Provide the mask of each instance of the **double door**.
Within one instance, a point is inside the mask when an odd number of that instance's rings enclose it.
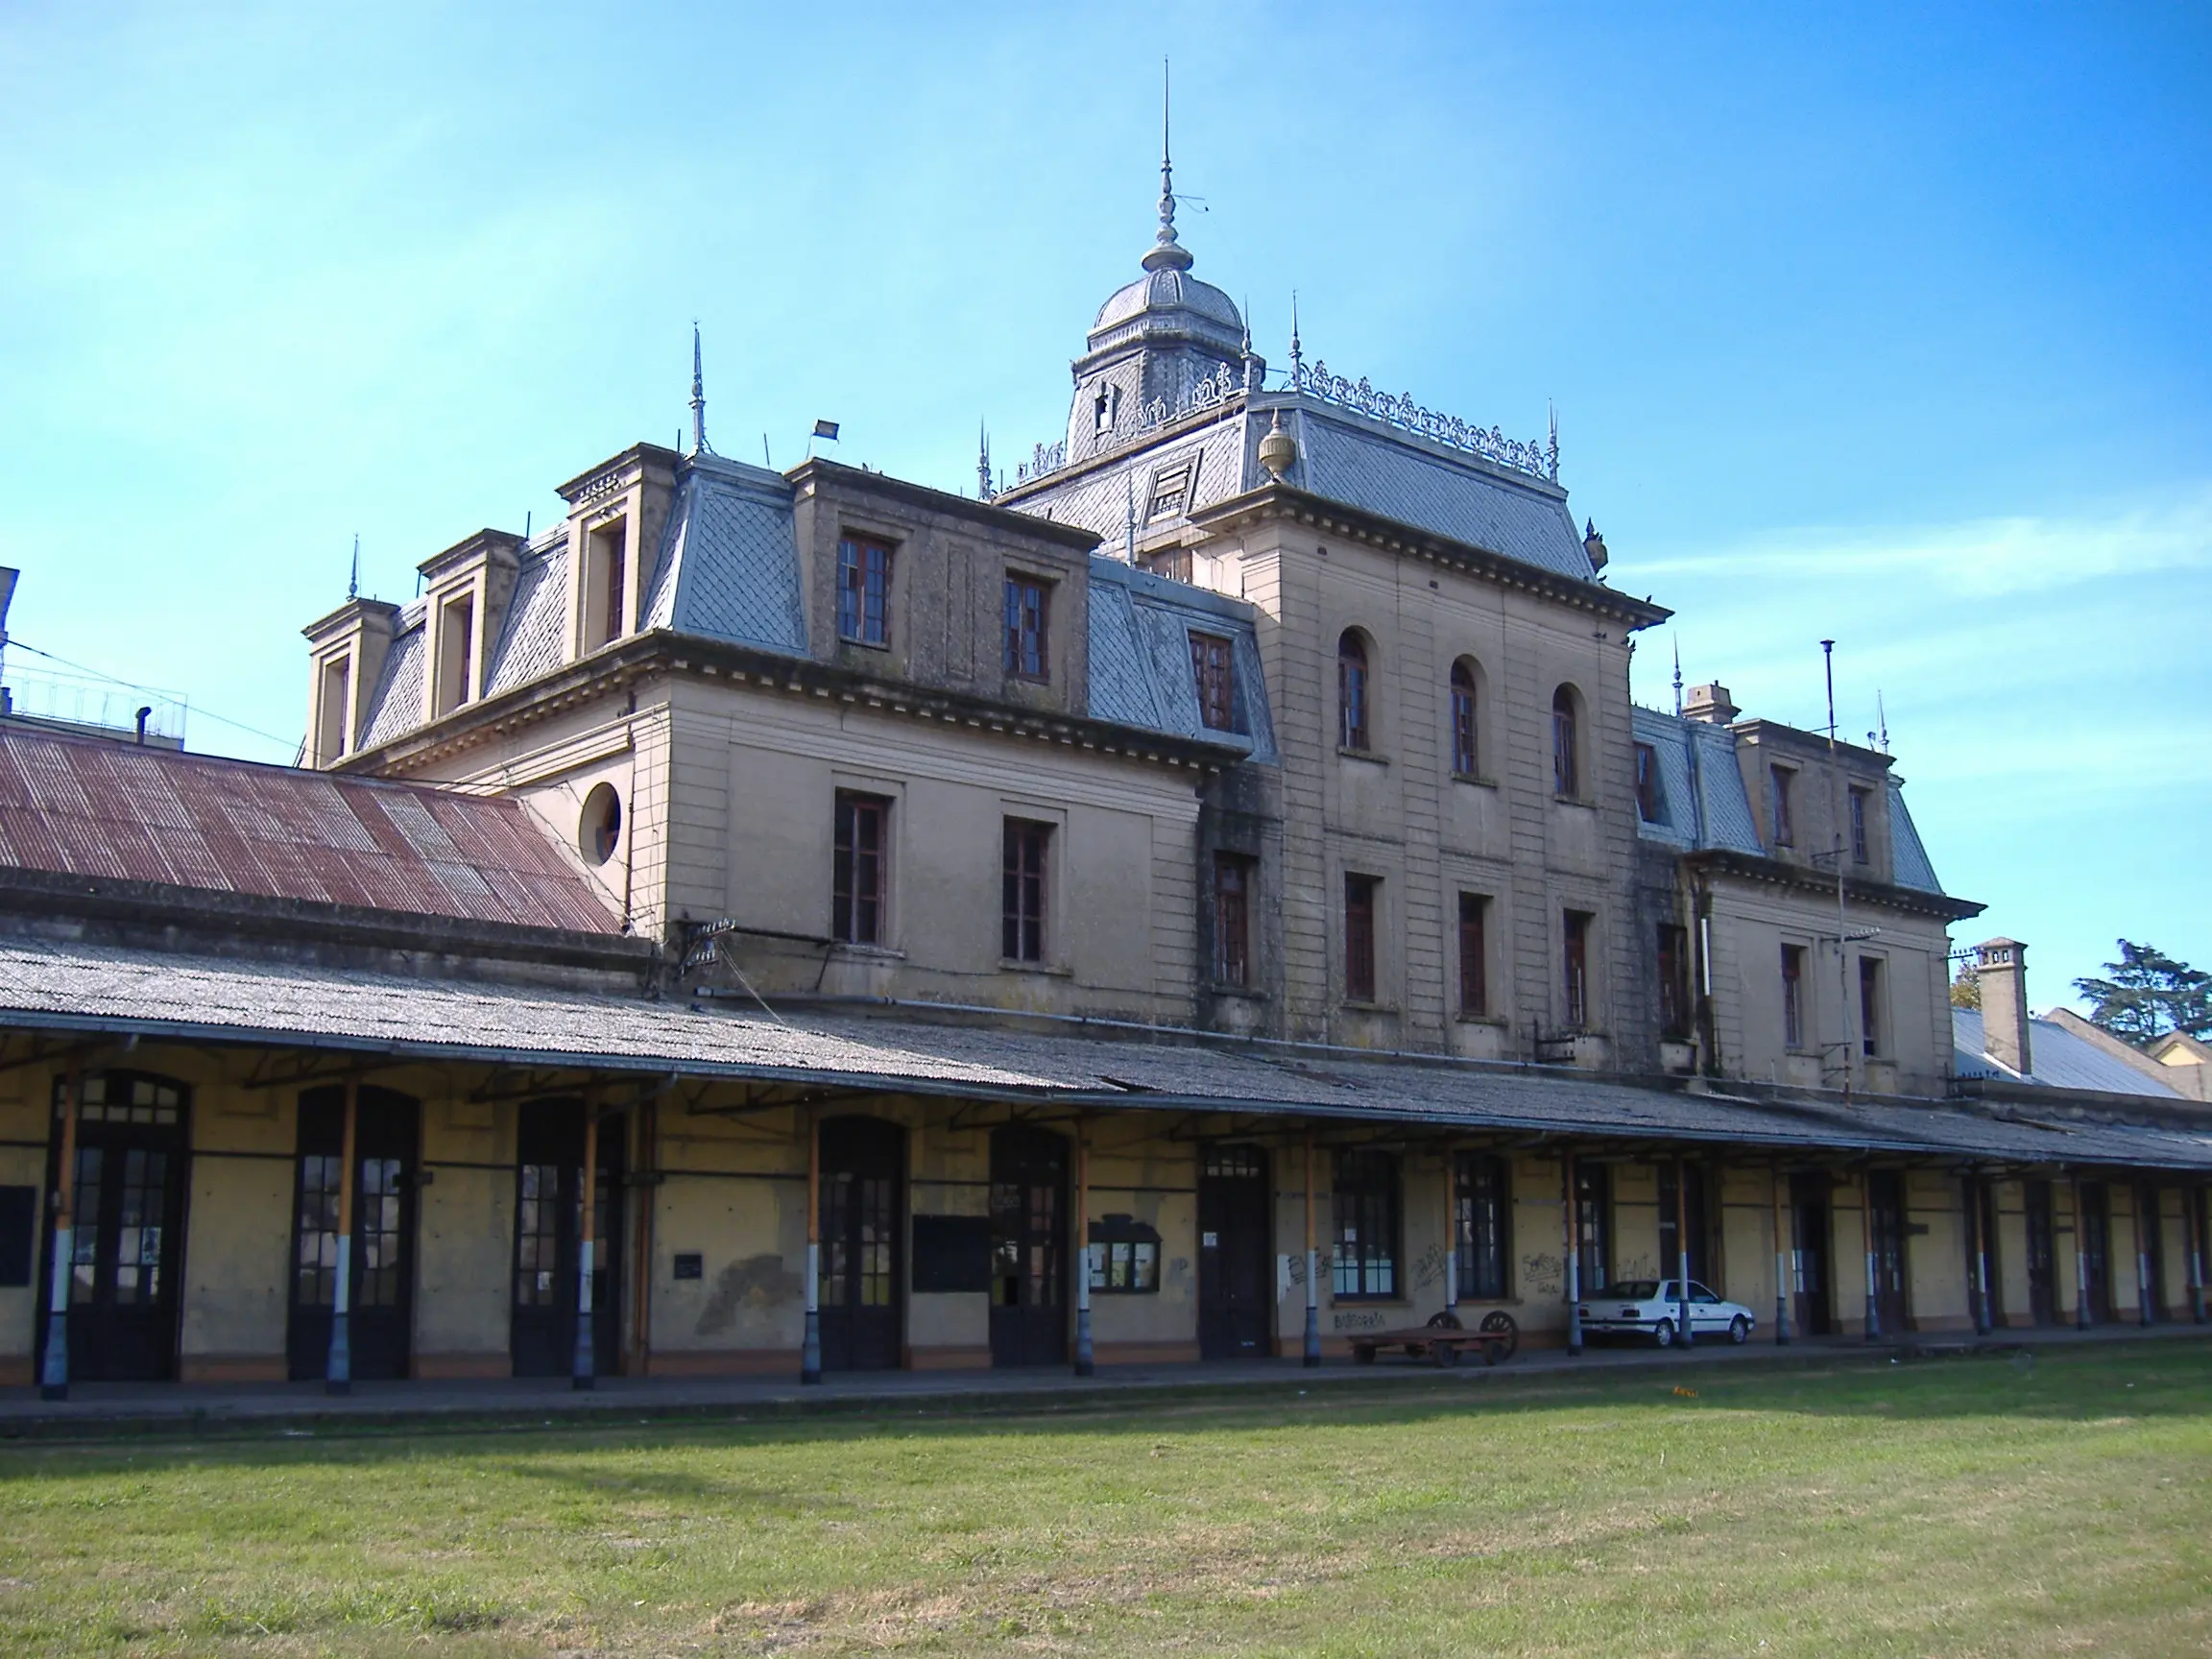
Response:
[[[1829,1335],[1835,1329],[1832,1295],[1831,1185],[1828,1175],[1817,1173],[1801,1173],[1791,1176],[1791,1213],[1792,1262],[1792,1323],[1799,1335]]]
[[[2109,1323],[2112,1317],[2109,1190],[2101,1182],[2079,1182],[2078,1249],[2081,1252],[2081,1265],[2085,1278],[2087,1319],[2092,1324]]]
[[[188,1099],[184,1086],[145,1073],[112,1071],[84,1076],[77,1118],[65,1329],[71,1381],[168,1381],[176,1377],[188,1135]],[[41,1366],[53,1281],[54,1228],[44,1228],[38,1331]],[[60,1174],[62,1116],[69,1108],[60,1079],[56,1081],[47,1189],[52,1191]]]
[[[571,1375],[577,1337],[583,1167],[588,1108],[581,1099],[526,1103],[518,1129],[515,1247],[511,1317],[511,1358],[517,1377]],[[619,1285],[624,1120],[617,1116],[598,1123],[593,1227],[592,1287],[594,1372],[605,1375],[617,1369],[619,1318],[614,1290]]]
[[[819,1297],[822,1365],[830,1371],[897,1369],[902,1361],[903,1259],[900,1195],[903,1188],[904,1132],[898,1124],[855,1116],[830,1119],[821,1124],[821,1257]]]
[[[1199,1261],[1199,1334],[1201,1358],[1219,1359],[1262,1357],[1270,1353],[1274,1310],[1268,1165],[1265,1149],[1254,1145],[1215,1143],[1202,1151],[1198,1190]]]
[[[1866,1177],[1866,1242],[1872,1261],[1874,1309],[1883,1335],[1899,1334],[1907,1329],[1906,1222],[1902,1175],[1893,1171],[1871,1171]]]
[[[411,1096],[364,1085],[357,1096],[349,1305],[350,1377],[363,1381],[401,1379],[409,1375],[415,1209],[420,1124],[419,1105]],[[300,1101],[287,1347],[288,1373],[296,1382],[327,1376],[341,1222],[345,1096],[342,1087],[306,1092]]]
[[[990,1214],[992,1246],[989,1322],[993,1364],[1001,1368],[1063,1363],[1067,1353],[1067,1235],[1069,1142],[1058,1135],[1026,1125],[1007,1125],[992,1131],[990,1154]]]

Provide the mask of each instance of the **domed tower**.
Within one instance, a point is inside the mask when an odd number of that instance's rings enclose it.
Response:
[[[1075,386],[1068,430],[1067,460],[1076,462],[1137,431],[1148,407],[1163,406],[1171,414],[1200,380],[1214,377],[1222,368],[1241,386],[1249,354],[1248,335],[1238,308],[1223,291],[1190,275],[1193,257],[1176,239],[1170,160],[1164,138],[1159,224],[1154,246],[1142,256],[1143,275],[1116,292],[1101,306],[1087,337],[1087,352],[1071,365]]]

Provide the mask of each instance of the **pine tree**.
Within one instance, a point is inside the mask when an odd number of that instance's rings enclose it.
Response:
[[[2201,1038],[2212,1033],[2212,973],[2196,970],[2148,945],[2137,945],[2123,938],[2117,942],[2121,960],[2104,964],[2108,977],[2084,977],[2075,981],[2076,990],[2095,1003],[2090,1018],[2098,1026],[2140,1047],[2174,1030]]]
[[[1968,961],[1961,964],[1950,985],[1949,999],[1952,1007],[1979,1011],[1983,1005],[1978,974],[1973,962]]]

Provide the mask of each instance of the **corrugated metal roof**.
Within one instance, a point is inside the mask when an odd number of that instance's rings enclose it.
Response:
[[[1955,1048],[1954,1069],[1957,1076],[1974,1078],[2013,1078],[2047,1086],[2171,1099],[2186,1098],[2176,1089],[2107,1053],[2054,1022],[2038,1018],[2031,1019],[2030,1058],[2033,1071],[2023,1078],[1987,1056],[1982,1011],[1955,1007],[1952,1011]]]
[[[791,1013],[779,1022],[746,1013],[715,1014],[661,1001],[437,981],[60,943],[0,944],[0,1027],[129,1031],[191,1040],[308,1045],[394,1056],[788,1080],[982,1098],[1054,1097],[1102,1106],[1297,1113],[1378,1122],[1734,1145],[1765,1155],[1876,1152],[1987,1162],[2056,1163],[2212,1171],[2212,1133],[2139,1125],[2036,1123],[1941,1104],[1881,1106],[1761,1101],[1579,1076],[1570,1071],[1517,1071],[1280,1049],[1266,1051]]]
[[[615,932],[618,920],[517,802],[92,739],[0,728],[0,862],[18,868],[517,925],[596,932]]]

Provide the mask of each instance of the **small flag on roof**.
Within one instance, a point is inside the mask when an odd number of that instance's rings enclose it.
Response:
[[[818,419],[813,425],[812,438],[836,441],[839,435],[839,422]]]

